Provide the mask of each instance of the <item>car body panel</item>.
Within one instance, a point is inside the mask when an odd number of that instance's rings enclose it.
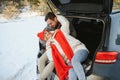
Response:
[[[118,57],[116,62],[112,64],[103,64],[95,63],[93,67],[93,73],[99,75],[99,76],[103,76],[110,79],[107,80],[120,80],[119,73],[120,75],[120,70],[119,72],[120,66],[120,55],[119,53],[118,56]],[[108,43],[109,41],[108,46],[108,47],[106,51],[119,51],[117,52],[120,53],[120,47],[119,41],[117,43],[118,38],[119,40],[120,29],[120,20],[119,16],[120,18],[120,13],[115,13],[117,14],[113,14],[109,15],[111,16],[111,24],[110,35]]]
[[[120,69],[120,54],[119,57],[116,63],[112,64],[99,64],[95,63],[93,69],[93,73],[97,75],[102,76],[109,79],[110,80],[120,80],[119,73],[120,75],[119,67]]]
[[[119,36],[120,34],[120,13],[116,13],[118,14],[113,14],[109,15],[111,16],[111,27],[110,31],[109,44],[108,48],[109,52],[110,50],[115,51],[113,50],[120,51],[120,41],[117,40],[120,40]]]

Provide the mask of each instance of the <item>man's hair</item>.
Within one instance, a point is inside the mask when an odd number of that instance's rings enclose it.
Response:
[[[55,16],[56,17],[54,13],[52,12],[48,12],[45,17],[45,21],[47,21],[49,19],[54,20]]]

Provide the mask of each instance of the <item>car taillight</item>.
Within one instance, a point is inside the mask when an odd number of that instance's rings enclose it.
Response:
[[[106,64],[110,64],[116,62],[118,54],[118,52],[97,52],[95,62],[100,63]]]

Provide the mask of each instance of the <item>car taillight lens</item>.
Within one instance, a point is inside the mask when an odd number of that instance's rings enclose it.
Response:
[[[100,63],[106,64],[110,64],[116,62],[118,54],[118,52],[97,52],[95,62]]]

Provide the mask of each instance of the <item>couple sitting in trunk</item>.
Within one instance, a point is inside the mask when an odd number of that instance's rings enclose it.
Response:
[[[38,36],[41,41],[45,41],[46,45],[45,49],[46,49],[44,53],[40,58],[38,62],[38,68],[40,72],[40,80],[43,80],[51,74],[55,66],[55,69],[60,80],[68,80],[66,79],[73,80],[77,80],[77,77],[80,80],[86,80],[84,70],[81,64],[87,57],[88,53],[88,50],[84,44],[75,38],[69,35],[69,32],[63,32],[66,30],[62,30],[65,28],[64,27],[68,26],[69,29],[69,25],[63,25],[59,28],[54,29],[56,30],[50,30],[44,29],[42,32],[38,33]],[[53,21],[59,17],[57,17],[55,16],[53,20],[51,21],[51,19],[50,18],[46,18],[45,20],[48,24],[49,26],[53,26],[52,23],[52,22]],[[46,67],[45,65],[45,62],[48,58],[49,62]],[[60,22],[60,23],[56,25],[58,25],[63,24]],[[49,14],[51,14],[50,12]],[[67,28],[66,29],[67,31]]]

